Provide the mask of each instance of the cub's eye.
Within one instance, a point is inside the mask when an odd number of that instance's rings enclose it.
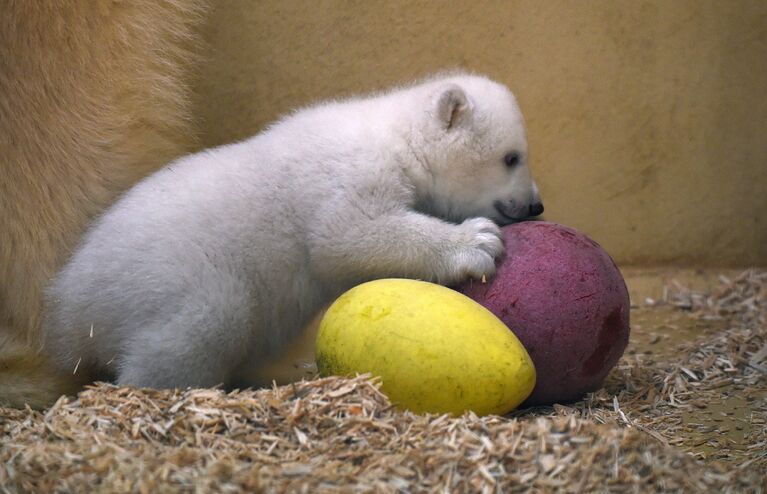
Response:
[[[521,160],[520,154],[517,152],[511,152],[504,156],[504,161],[507,166],[511,168],[512,167],[516,166]]]

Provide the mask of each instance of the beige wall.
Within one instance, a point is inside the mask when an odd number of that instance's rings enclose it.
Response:
[[[381,88],[445,68],[460,67],[487,74],[511,86],[527,118],[533,170],[546,203],[546,219],[564,223],[589,233],[622,264],[661,263],[731,266],[767,263],[767,2],[675,0],[639,1],[318,1],[285,0],[251,1],[216,0],[204,32],[207,60],[196,83],[196,112],[202,126],[202,144],[215,145],[251,135],[285,111],[318,99]]]

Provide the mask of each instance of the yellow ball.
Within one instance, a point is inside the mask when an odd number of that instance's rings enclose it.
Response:
[[[532,391],[535,384],[535,369],[527,352],[512,332],[487,309],[460,293],[435,284],[405,279],[385,279],[365,283],[350,290],[337,299],[328,310],[320,324],[316,347],[318,369],[322,375],[351,375],[369,373],[381,377],[383,390],[395,405],[417,412],[460,414],[470,410],[479,415],[507,413],[519,405]]]

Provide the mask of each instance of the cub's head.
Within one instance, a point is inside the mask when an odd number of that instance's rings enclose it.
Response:
[[[539,193],[528,166],[528,150],[523,118],[514,96],[506,87],[483,77],[468,75],[459,75],[430,81],[419,88],[419,98],[425,111],[418,112],[411,136],[411,148],[418,158],[426,176],[417,186],[423,209],[437,216],[458,222],[471,217],[488,217],[500,224],[506,224],[542,214],[543,207]]]

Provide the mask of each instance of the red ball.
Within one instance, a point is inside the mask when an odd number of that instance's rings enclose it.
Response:
[[[579,399],[586,393],[599,389],[608,373],[624,353],[629,337],[629,295],[621,273],[609,255],[594,241],[573,229],[549,222],[529,221],[503,227],[506,253],[494,278],[486,283],[472,281],[457,289],[487,308],[503,321],[522,342],[535,364],[537,376],[536,388],[522,406],[569,402]]]

